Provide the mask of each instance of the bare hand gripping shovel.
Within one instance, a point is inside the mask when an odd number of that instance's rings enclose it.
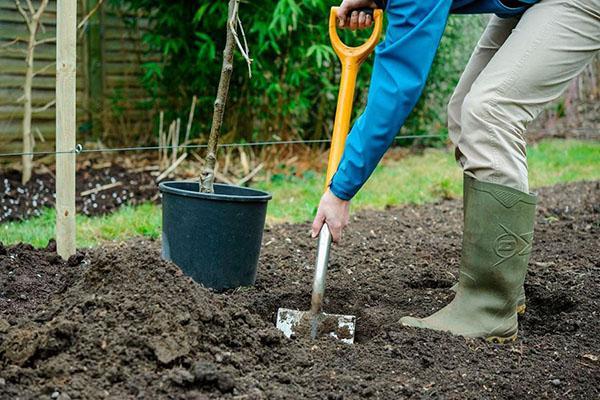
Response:
[[[320,232],[319,238],[311,303],[311,309],[307,311],[302,311],[280,308],[277,315],[277,326],[287,337],[298,336],[309,336],[314,339],[319,336],[328,335],[349,344],[354,343],[355,325],[356,316],[329,314],[323,313],[322,308],[331,242],[331,232],[325,223]],[[375,27],[368,41],[358,47],[348,47],[340,39],[337,33],[337,7],[332,7],[329,22],[329,33],[332,45],[342,64],[341,80],[330,151],[326,179],[326,189],[337,169],[344,150],[346,138],[349,131],[357,74],[360,66],[371,53],[380,39],[382,29],[383,15],[382,10],[374,10]]]

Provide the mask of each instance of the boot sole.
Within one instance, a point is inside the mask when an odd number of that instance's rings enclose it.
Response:
[[[503,344],[510,343],[516,341],[517,337],[517,333],[514,334],[514,335],[507,337],[491,336],[486,338],[486,341],[496,344]]]

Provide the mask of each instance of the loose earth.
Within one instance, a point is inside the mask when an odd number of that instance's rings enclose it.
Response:
[[[600,182],[584,182],[541,189],[533,252],[526,284],[527,312],[520,320],[520,338],[513,344],[501,346],[440,333],[401,327],[398,321],[404,315],[425,316],[449,302],[453,295],[449,288],[456,281],[460,254],[462,203],[455,199],[434,204],[361,212],[353,220],[342,245],[333,249],[324,308],[329,313],[357,315],[356,344],[347,345],[325,338],[317,340],[287,339],[273,327],[277,308],[309,309],[315,242],[308,236],[309,224],[277,225],[266,230],[256,286],[216,294],[191,281],[173,264],[160,260],[160,243],[141,239],[84,251],[65,262],[56,257],[52,245],[40,251],[26,245],[0,248],[0,399],[292,399],[513,398],[591,399],[600,397],[600,263],[597,246],[600,233]]]

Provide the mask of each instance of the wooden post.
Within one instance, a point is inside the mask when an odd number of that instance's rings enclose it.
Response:
[[[88,73],[86,85],[88,93],[89,117],[92,123],[92,134],[95,139],[101,139],[103,131],[103,99],[104,85],[102,33],[101,27],[103,18],[103,10],[100,8],[102,0],[86,0],[86,13],[91,13],[93,9],[97,11],[89,17],[87,22],[88,26],[87,33],[87,69]]]
[[[56,80],[56,152],[73,151],[76,145],[76,41],[77,19],[77,0],[57,0]],[[76,153],[56,154],[56,231],[57,253],[65,260],[76,252],[75,195]]]

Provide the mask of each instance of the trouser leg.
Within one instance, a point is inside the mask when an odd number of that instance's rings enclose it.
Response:
[[[528,191],[524,134],[527,124],[537,116],[545,104],[559,96],[573,77],[577,76],[600,48],[600,0],[543,0],[525,13],[513,31],[473,82],[464,99],[460,119],[460,134],[456,143],[464,162],[465,176],[465,232],[463,238],[459,284],[456,296],[450,304],[427,318],[405,317],[401,319],[402,325],[450,332],[456,335],[483,337],[500,342],[515,339],[518,327],[516,308],[525,277],[533,238],[533,228],[535,217],[535,196],[523,192]]]
[[[470,90],[473,83],[508,37],[518,21],[518,18],[500,18],[494,15],[490,20],[469,60],[452,95],[448,105],[448,124],[449,136],[453,143],[457,144],[461,133],[461,111],[464,100]],[[457,151],[457,160],[460,161],[460,155]]]
[[[600,0],[544,0],[528,9],[518,22],[515,28],[472,84],[463,102],[460,116],[461,133],[456,142],[465,173],[479,180],[508,186],[524,192],[528,192],[528,174],[524,133],[529,123],[539,115],[545,105],[560,96],[567,86],[570,80],[578,75],[600,49]]]

